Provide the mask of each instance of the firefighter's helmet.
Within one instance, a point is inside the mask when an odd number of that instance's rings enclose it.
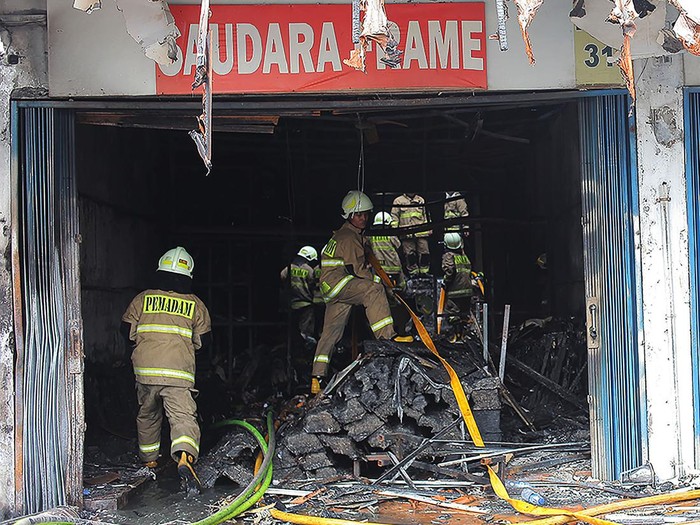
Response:
[[[309,245],[302,247],[299,251],[297,255],[302,257],[310,261],[314,261],[318,259],[318,254],[315,248]]]
[[[158,270],[184,275],[191,278],[194,267],[194,261],[190,254],[182,247],[179,246],[169,250],[159,259],[158,266]]]
[[[373,225],[377,226],[378,225],[390,226],[392,222],[392,217],[390,213],[386,212],[378,212],[375,216],[373,221]]]
[[[373,210],[373,203],[366,194],[358,190],[353,190],[348,192],[346,196],[343,199],[341,204],[343,213],[341,217],[347,219],[353,214]]]
[[[444,234],[444,243],[447,248],[452,250],[456,250],[462,248],[463,244],[462,239],[459,233],[450,232]]]

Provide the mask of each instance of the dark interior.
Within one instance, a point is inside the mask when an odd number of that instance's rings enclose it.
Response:
[[[241,373],[254,360],[285,360],[288,337],[287,315],[280,300],[279,273],[302,245],[311,244],[319,250],[342,221],[339,210],[342,197],[364,176],[364,189],[374,201],[375,211],[388,210],[395,195],[414,190],[426,199],[433,220],[440,220],[445,191],[461,191],[469,205],[471,234],[465,247],[475,269],[485,273],[488,304],[497,324],[505,304],[512,304],[511,327],[530,318],[557,317],[582,319],[584,302],[577,103],[544,101],[538,105],[518,105],[376,110],[339,109],[255,114],[215,109],[212,172],[208,175],[186,130],[194,126],[194,116],[175,111],[81,112],[77,114],[76,147],[80,202],[82,307],[86,358],[86,404],[88,429],[102,429],[117,435],[134,436],[135,403],[128,348],[118,332],[120,317],[133,295],[151,285],[159,256],[174,245],[184,245],[195,259],[194,288],[212,313],[214,346],[198,359],[199,406],[204,418],[225,415],[224,399],[230,409],[270,378],[259,374],[241,386]],[[431,240],[432,272],[439,275],[442,231],[438,225]],[[547,268],[542,270],[535,262],[542,253],[547,253]],[[298,384],[308,385],[308,377],[297,377]]]

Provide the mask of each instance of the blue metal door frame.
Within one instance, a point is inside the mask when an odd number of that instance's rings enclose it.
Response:
[[[644,360],[639,344],[642,326],[640,255],[635,242],[635,226],[639,221],[639,208],[635,137],[628,96],[624,91],[591,92],[579,102],[579,113],[584,247],[584,266],[588,320],[589,374],[589,389],[593,474],[602,479],[619,479],[622,473],[640,466],[645,459],[647,438]]]
[[[698,266],[700,262],[700,247],[698,243],[700,239],[700,88],[685,88],[684,93],[684,119],[685,139],[686,195],[688,222],[689,265],[691,318],[691,359],[693,370],[693,394],[695,462],[696,469],[700,464],[700,397],[700,377],[697,372],[700,368],[700,270]]]

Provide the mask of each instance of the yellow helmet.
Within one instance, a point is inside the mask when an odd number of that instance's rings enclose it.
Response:
[[[158,266],[158,270],[184,275],[192,278],[192,273],[194,266],[194,261],[190,254],[182,247],[179,246],[169,250],[159,259]]]
[[[352,214],[361,212],[370,211],[373,209],[373,203],[366,194],[358,190],[353,190],[348,192],[346,196],[343,199],[341,204],[343,212],[342,217],[348,219]]]

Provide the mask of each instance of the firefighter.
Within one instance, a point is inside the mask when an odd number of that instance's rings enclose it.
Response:
[[[469,213],[466,201],[459,192],[446,192],[446,201],[444,205],[444,219],[448,220],[457,218],[468,217]],[[445,226],[445,232],[458,232],[465,238],[469,236],[469,226],[465,224],[453,224]]]
[[[449,319],[454,326],[453,342],[461,338],[464,318],[469,312],[473,293],[472,287],[471,262],[464,252],[462,238],[458,232],[449,232],[444,234],[445,251],[442,258],[443,283],[447,296],[447,300],[444,311],[450,315]]]
[[[410,277],[416,277],[428,274],[430,269],[430,259],[428,239],[432,232],[425,231],[416,233],[411,233],[401,236],[401,246],[405,259],[407,270]],[[414,193],[405,193],[395,199],[391,210],[392,220],[392,226],[401,228],[422,225],[428,222],[424,198]]]
[[[362,191],[349,191],[342,201],[342,217],[347,221],[334,233],[321,254],[321,268],[320,287],[326,306],[323,330],[317,346],[312,371],[311,394],[319,393],[321,382],[326,376],[334,347],[341,338],[353,305],[363,305],[374,336],[378,339],[392,339],[402,342],[396,336],[385,290],[378,277],[372,273],[366,255],[371,249],[364,234],[373,205],[369,198]]]
[[[140,459],[149,467],[155,467],[160,449],[161,428],[164,408],[170,427],[170,455],[177,463],[183,487],[188,493],[201,491],[201,484],[193,466],[199,456],[200,430],[197,422],[195,397],[195,351],[211,344],[211,319],[206,306],[191,290],[194,261],[185,249],[179,246],[168,251],[160,258],[156,275],[156,286],[137,295],[131,302],[122,317],[122,332],[134,345],[132,357],[139,408],[137,426]]]
[[[368,238],[373,252],[381,264],[382,267],[392,280],[395,282],[398,289],[402,289],[405,285],[401,263],[398,251],[401,245],[401,241],[395,236],[384,236],[370,235]],[[391,227],[392,221],[392,216],[386,212],[380,212],[375,215],[373,226],[386,227]]]
[[[406,284],[399,254],[397,250],[401,247],[401,243],[397,236],[391,236],[369,235],[368,238],[373,252],[383,268],[393,282],[396,290],[401,290],[405,289]],[[407,335],[405,330],[409,317],[408,313],[402,305],[394,298],[393,294],[389,294],[388,298],[392,315],[395,321],[394,325],[396,332],[403,336]],[[389,228],[392,223],[392,217],[390,213],[384,212],[380,212],[375,215],[373,222],[373,226],[384,227]]]
[[[282,269],[280,277],[283,282],[289,280],[292,296],[290,301],[292,310],[297,317],[300,334],[305,341],[311,341],[315,344],[315,337],[314,292],[317,287],[317,278],[314,270],[318,265],[318,255],[316,249],[310,246],[303,246],[289,266]]]

